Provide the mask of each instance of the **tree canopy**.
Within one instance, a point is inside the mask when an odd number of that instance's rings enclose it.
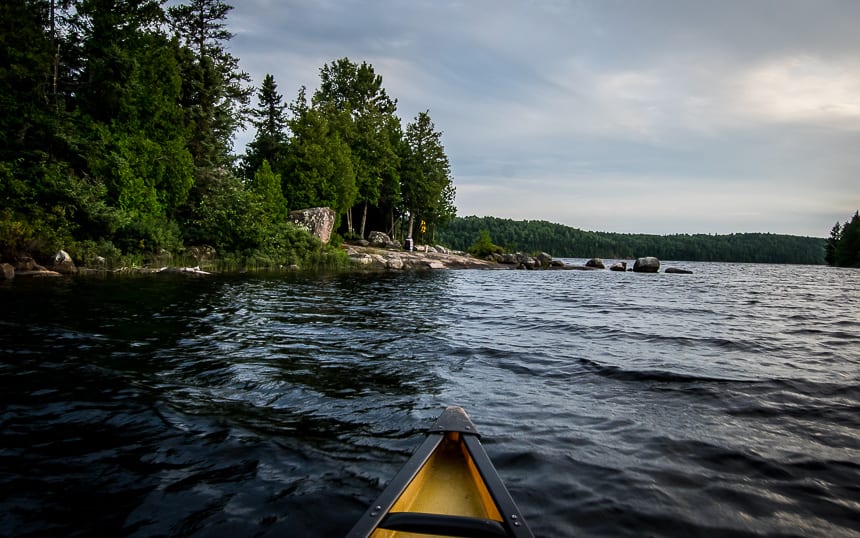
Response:
[[[288,210],[319,206],[330,206],[352,226],[352,213],[360,211],[359,235],[364,236],[368,219],[384,214],[392,231],[405,211],[401,191],[420,192],[422,176],[403,174],[404,149],[409,147],[396,112],[397,105],[371,64],[342,58],[320,67],[320,85],[309,100],[303,87],[292,103],[285,103],[274,77],[268,73],[256,89],[228,48],[230,5],[220,0],[188,0],[165,8],[163,0],[9,0],[0,4],[0,227],[0,257],[27,253],[44,257],[63,247],[84,263],[99,256],[137,260],[183,251],[186,245],[207,244],[238,259],[287,259],[289,248],[319,248],[297,240],[286,219]],[[251,125],[256,132],[243,157],[234,153],[233,140],[243,125]],[[422,200],[427,220],[435,207],[445,207],[445,200]]]
[[[829,265],[845,267],[860,267],[860,210],[851,217],[852,218],[841,225],[838,221],[831,230],[830,236],[827,241],[826,250],[826,261]]]
[[[626,234],[586,231],[546,221],[517,221],[492,217],[470,217],[456,218],[440,233],[440,241],[456,249],[466,250],[486,234],[509,251],[546,252],[559,257],[584,258],[597,257],[621,259],[629,259],[644,256],[654,256],[666,260],[754,262],[812,264],[824,263],[824,239],[775,234],[747,233],[722,235],[690,234],[665,235]]]

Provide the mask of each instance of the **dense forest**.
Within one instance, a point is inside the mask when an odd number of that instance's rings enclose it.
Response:
[[[860,211],[854,213],[852,218],[843,224],[837,222],[832,229],[826,245],[826,261],[829,265],[845,267],[860,267]]]
[[[165,0],[4,0],[0,6],[0,258],[26,254],[49,256],[62,247],[84,265],[96,260],[143,262],[154,256],[183,252],[190,245],[209,245],[238,263],[270,265],[292,263],[340,251],[329,250],[285,220],[288,210],[320,206],[335,208],[343,236],[363,236],[372,229],[398,230],[429,238],[454,215],[454,188],[447,156],[429,112],[422,112],[404,127],[396,113],[397,100],[389,96],[373,66],[343,58],[320,67],[320,85],[310,96],[303,86],[291,102],[285,103],[271,74],[256,89],[226,45],[232,36],[226,22],[232,7],[218,0],[192,0],[165,8]],[[256,133],[245,154],[234,154],[234,135],[249,125]]]
[[[667,260],[754,262],[812,264],[824,264],[825,240],[818,238],[756,233],[721,235],[687,234],[665,235],[625,234],[587,231],[544,221],[516,221],[498,218],[469,216],[452,220],[440,235],[441,241],[453,248],[465,250],[480,240],[483,232],[487,232],[492,242],[510,251],[538,252],[545,251],[557,257],[628,259],[644,256],[653,256]]]

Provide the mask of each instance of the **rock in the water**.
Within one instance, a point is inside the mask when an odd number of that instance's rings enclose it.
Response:
[[[77,269],[70,255],[65,250],[59,250],[52,259],[51,269],[62,274],[73,274],[77,273]]]
[[[651,273],[655,273],[659,271],[660,261],[655,257],[645,257],[641,258],[637,258],[634,264],[633,271],[636,272]]]
[[[623,272],[627,270],[627,262],[625,261],[620,261],[622,262],[617,262],[610,267],[611,272],[612,271],[618,271]]]
[[[46,271],[46,268],[42,266],[37,264],[33,258],[29,256],[22,256],[15,259],[15,270],[19,272]]]
[[[289,214],[289,220],[299,226],[307,230],[324,243],[328,243],[331,237],[336,216],[334,209],[323,207],[318,207],[292,211]]]
[[[553,261],[553,259],[551,255],[545,252],[541,252],[536,258],[536,261],[543,267],[547,267],[551,265]]]
[[[585,263],[585,266],[594,268],[603,269],[605,268],[605,265],[602,259],[598,258],[592,258]]]
[[[678,274],[693,274],[693,271],[674,267],[669,267],[664,270],[665,273]]]
[[[194,267],[166,267],[159,269],[158,273],[171,274],[184,274],[207,275],[211,275],[211,273],[206,271],[201,270],[199,266]]]
[[[11,264],[5,263],[0,263],[0,279],[6,280],[10,280],[14,278],[15,274],[15,268]]]

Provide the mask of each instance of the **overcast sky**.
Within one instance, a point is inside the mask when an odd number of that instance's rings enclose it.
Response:
[[[234,0],[228,25],[235,35],[229,46],[256,85],[270,72],[288,103],[303,84],[311,94],[318,87],[320,67],[341,57],[374,65],[405,124],[427,108],[443,138],[454,176],[458,214],[552,221],[588,230],[663,234],[757,232],[827,236],[834,222],[847,220],[860,206],[860,0],[794,0],[586,0]],[[237,152],[254,134],[248,132],[237,139]]]

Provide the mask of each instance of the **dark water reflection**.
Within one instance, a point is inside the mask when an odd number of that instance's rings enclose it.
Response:
[[[485,435],[485,446],[537,534],[545,536],[714,536],[860,536],[860,272],[824,268],[697,264],[693,275],[457,271],[390,275],[169,278],[22,280],[0,285],[0,492],[0,535],[261,536],[342,536],[417,444],[422,431],[448,403],[464,405]]]

